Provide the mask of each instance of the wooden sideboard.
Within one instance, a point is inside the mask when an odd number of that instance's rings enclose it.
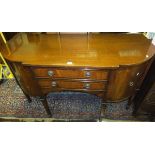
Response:
[[[23,33],[19,33],[6,43],[8,44],[1,43],[1,48],[3,55],[7,61],[18,83],[29,100],[30,102],[30,96],[40,96],[48,114],[51,115],[46,99],[46,95],[51,92],[62,91],[74,91],[90,93],[101,97],[106,102],[116,102],[132,98],[137,90],[138,91],[150,65],[154,57],[155,49],[151,42],[141,34],[97,33],[59,33],[43,34]]]

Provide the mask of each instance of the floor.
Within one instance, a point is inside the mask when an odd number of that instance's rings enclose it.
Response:
[[[99,120],[108,121],[146,121],[146,118],[136,118],[132,116],[133,107],[131,106],[127,111],[125,107],[126,107],[127,101],[122,102],[118,103],[103,103],[107,105],[106,111],[100,111],[100,106],[101,108],[102,101],[99,97],[92,95],[84,93],[76,92],[72,92],[52,93],[48,94],[47,99],[50,109],[52,110],[54,106],[53,117],[49,118],[45,111],[43,106],[38,97],[32,97],[32,101],[33,102],[29,103],[26,98],[22,91],[13,78],[12,80],[8,80],[4,82],[0,85],[0,121],[68,121],[98,121],[100,117],[100,113],[102,114],[102,118]]]

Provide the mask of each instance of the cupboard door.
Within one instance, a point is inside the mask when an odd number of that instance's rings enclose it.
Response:
[[[133,66],[120,66],[119,69],[111,71],[109,82],[109,84],[107,94],[107,100],[113,101],[117,101],[129,98],[130,96],[134,95],[136,90],[140,88],[142,82],[145,74],[145,72],[147,68],[147,63],[142,64]]]

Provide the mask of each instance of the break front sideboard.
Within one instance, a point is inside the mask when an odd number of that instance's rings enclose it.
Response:
[[[46,95],[51,92],[68,91],[74,91],[90,93],[101,97],[106,102],[117,102],[131,98],[134,96],[135,92],[139,90],[141,84],[154,57],[155,49],[150,40],[146,38],[141,34],[110,33],[42,33],[38,34],[32,33],[18,33],[10,40],[5,44],[1,42],[1,50],[13,73],[18,83],[21,87],[24,93],[30,101],[30,96],[39,96],[48,114],[51,115],[46,99]]]

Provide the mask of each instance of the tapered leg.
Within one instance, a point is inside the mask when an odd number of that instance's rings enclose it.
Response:
[[[41,99],[43,105],[48,115],[52,117],[52,114],[49,108],[46,98],[46,96],[42,96]]]
[[[129,109],[131,104],[132,104],[133,98],[132,96],[131,96],[128,101],[127,105],[126,106],[126,110],[128,110]]]
[[[106,113],[105,112],[106,108],[107,108],[105,104],[103,104],[101,105],[100,114],[99,121],[102,121],[102,112]]]

